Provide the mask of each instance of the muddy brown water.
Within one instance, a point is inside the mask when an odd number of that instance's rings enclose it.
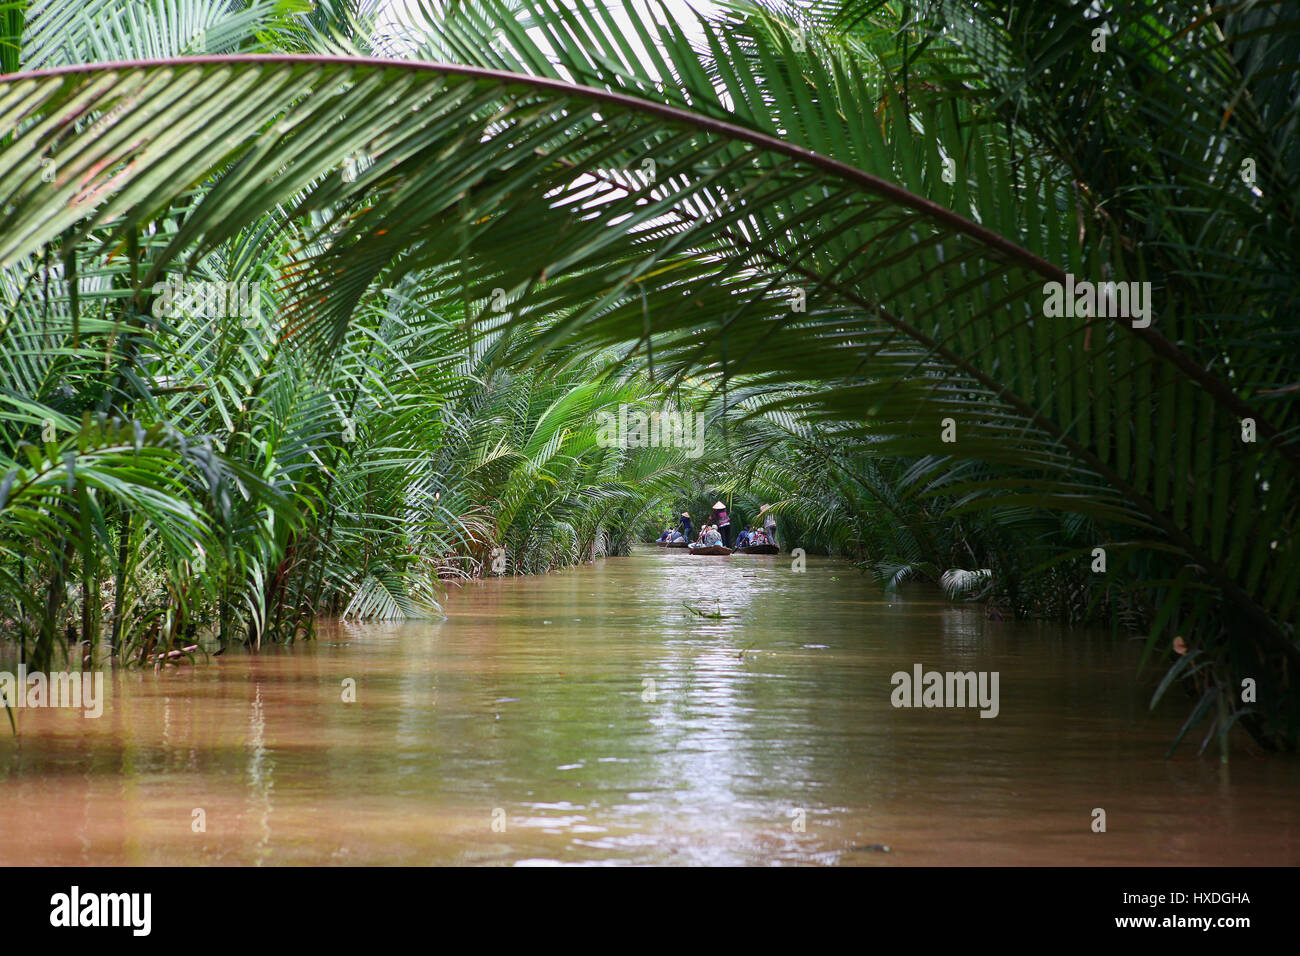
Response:
[[[475,582],[448,595],[446,621],[329,625],[316,642],[250,654],[232,651],[203,665],[110,674],[102,718],[56,709],[18,711],[18,735],[0,725],[0,861],[4,864],[994,864],[1294,864],[1300,861],[1300,763],[1237,749],[1228,768],[1186,745],[1170,760],[1163,755],[1186,711],[1182,699],[1148,710],[1152,678],[1135,680],[1140,647],[1102,632],[987,620],[978,608],[954,606],[925,586],[888,596],[843,562],[813,558],[796,574],[787,556],[711,558],[643,548],[633,555],[546,576]],[[999,714],[988,720],[971,708],[894,708],[890,676],[917,664],[928,670],[999,672]],[[682,602],[729,616],[693,618]],[[1092,831],[1096,808],[1106,811],[1106,832]],[[343,701],[348,680],[355,681],[355,702]]]

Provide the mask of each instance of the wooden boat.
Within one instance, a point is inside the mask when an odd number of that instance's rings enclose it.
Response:
[[[778,546],[771,544],[758,544],[737,548],[734,553],[743,554],[751,554],[774,555],[779,553]]]
[[[688,552],[693,555],[702,556],[726,556],[731,554],[733,550],[724,546],[718,545],[717,546],[701,547],[696,547],[688,548]]]
[[[675,541],[673,542],[669,542],[665,544],[665,547],[672,548],[688,548],[688,542],[684,541]]]

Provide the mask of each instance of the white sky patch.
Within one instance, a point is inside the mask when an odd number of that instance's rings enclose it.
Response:
[[[377,19],[380,34],[384,36],[393,55],[408,54],[420,45],[420,38],[412,33],[424,20],[421,0],[390,0],[382,6]],[[661,7],[686,33],[693,45],[702,41],[704,33],[699,16],[710,17],[719,14],[723,8],[708,0],[638,0],[638,7],[658,13]],[[652,60],[646,55],[644,46],[622,4],[613,2],[605,4],[612,18],[619,28],[624,39],[647,71],[653,73]],[[553,50],[539,29],[530,32],[538,46],[550,55]],[[592,0],[564,0],[570,8],[576,8],[577,3],[590,3]]]

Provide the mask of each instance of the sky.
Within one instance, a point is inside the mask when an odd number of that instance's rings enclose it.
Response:
[[[693,41],[703,36],[698,23],[698,13],[707,16],[721,11],[721,6],[709,0],[658,0],[674,20],[684,28]],[[388,22],[392,23],[394,18],[408,22],[418,22],[422,19],[419,15],[420,0],[392,0],[384,6]],[[609,4],[615,22],[628,27],[622,32],[629,45],[635,50],[644,50],[639,38],[632,29],[620,2],[613,2]],[[385,14],[381,14],[381,24],[385,19]],[[642,4],[646,0],[637,0]],[[568,0],[571,4],[576,0]]]

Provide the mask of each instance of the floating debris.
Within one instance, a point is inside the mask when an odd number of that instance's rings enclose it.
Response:
[[[190,654],[199,650],[199,645],[195,644],[186,646],[182,648],[150,655],[146,660],[151,663],[159,663],[183,658],[187,658]]]
[[[696,615],[700,617],[712,619],[729,619],[735,616],[721,613],[720,609],[713,611],[706,611],[692,606],[683,602],[682,606]]]

